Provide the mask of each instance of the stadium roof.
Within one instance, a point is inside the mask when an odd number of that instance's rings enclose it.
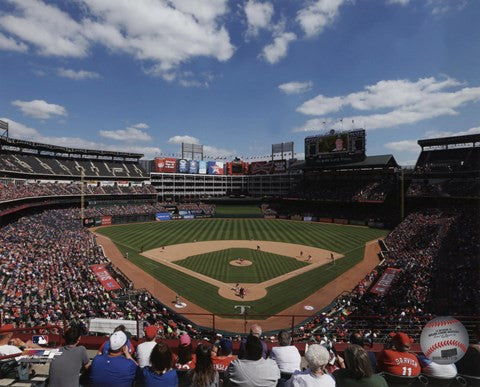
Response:
[[[439,146],[446,145],[474,143],[480,142],[480,134],[474,134],[470,135],[456,136],[437,138],[418,140],[418,145],[422,147],[433,146]]]
[[[387,155],[366,156],[364,160],[355,162],[339,164],[331,165],[327,164],[323,165],[319,163],[312,163],[312,164],[304,162],[292,165],[292,169],[302,169],[306,170],[317,169],[351,169],[384,168],[389,168],[400,167],[391,153]]]
[[[141,158],[145,155],[139,153],[119,152],[115,151],[99,150],[92,150],[77,148],[73,148],[47,144],[11,138],[3,136],[0,136],[0,146],[10,146],[22,148],[27,148],[46,151],[52,152],[73,154],[92,155],[97,156],[97,155],[114,157],[133,158]]]

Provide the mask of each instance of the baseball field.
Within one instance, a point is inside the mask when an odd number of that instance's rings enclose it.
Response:
[[[329,283],[346,272],[354,274],[343,281],[347,287],[353,288],[357,277],[366,274],[355,271],[365,257],[366,243],[385,236],[388,231],[364,227],[282,220],[250,219],[207,219],[172,221],[102,227],[95,232],[109,238],[125,258],[172,291],[163,301],[170,304],[173,294],[178,294],[188,304],[194,304],[207,311],[220,315],[235,313],[235,306],[245,304],[250,306],[250,313],[261,315],[265,318],[283,311],[295,304],[301,303],[327,288]],[[247,295],[244,299],[239,297],[233,289],[236,282],[247,289]],[[372,268],[366,267],[361,270],[368,272]]]

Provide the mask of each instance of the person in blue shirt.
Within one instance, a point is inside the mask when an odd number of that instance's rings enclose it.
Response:
[[[144,367],[144,368],[137,371],[139,375],[138,380],[142,386],[149,387],[177,387],[179,382],[176,371],[173,367],[173,356],[169,347],[165,343],[159,342],[152,350],[150,357],[151,366]]]
[[[91,371],[90,380],[93,387],[99,386],[106,387],[131,387],[135,379],[138,366],[129,353],[127,345],[127,337],[124,332],[119,331],[112,334],[109,340],[109,350],[107,354],[97,355],[93,360],[91,367]]]

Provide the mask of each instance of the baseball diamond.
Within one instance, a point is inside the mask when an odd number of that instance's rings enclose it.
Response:
[[[275,283],[268,287],[264,296],[248,302],[250,313],[268,316],[279,313],[292,305],[300,302],[323,287],[346,271],[362,261],[366,243],[384,236],[388,231],[363,227],[278,220],[250,219],[211,219],[185,222],[163,222],[105,227],[99,228],[96,232],[111,239],[127,259],[184,298],[208,311],[221,315],[234,312],[234,307],[248,301],[222,297],[216,280],[221,280],[228,284],[239,282],[252,284],[276,277]],[[233,268],[228,262],[241,257],[248,257],[254,264],[246,268]],[[313,268],[290,278],[287,273],[293,270],[309,266]],[[262,244],[280,245],[277,251],[263,251]],[[250,249],[237,249],[237,240],[251,245]],[[332,252],[338,257],[333,265],[329,257]],[[201,247],[208,240],[210,245],[205,252]],[[248,279],[243,278],[242,270],[251,275]],[[171,251],[177,244],[181,253]],[[308,254],[312,256],[312,263],[306,262]],[[182,267],[198,274],[186,272]],[[324,261],[319,263],[321,253]],[[167,259],[173,253],[173,259]],[[256,268],[261,265],[261,272]],[[236,275],[233,269],[239,270]]]

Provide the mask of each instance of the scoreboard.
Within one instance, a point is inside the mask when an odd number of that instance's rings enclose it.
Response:
[[[305,138],[305,159],[310,162],[329,163],[343,163],[361,160],[365,158],[366,139],[364,129],[347,131],[338,131],[332,130],[328,133],[323,135],[311,136]]]

